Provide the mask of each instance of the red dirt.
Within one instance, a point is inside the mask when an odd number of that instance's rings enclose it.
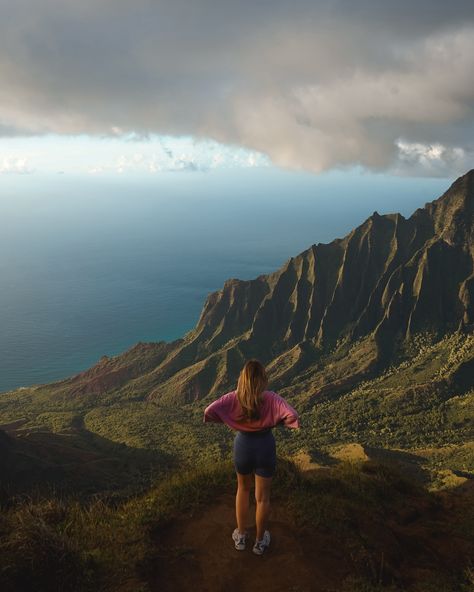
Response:
[[[272,538],[271,545],[262,556],[253,555],[252,548],[255,537],[255,522],[249,525],[250,538],[245,551],[237,551],[231,538],[235,523],[235,495],[226,493],[218,498],[213,505],[175,520],[166,530],[161,531],[157,554],[156,573],[151,584],[152,591],[234,592],[266,590],[270,592],[320,592],[338,589],[338,585],[350,571],[347,561],[340,549],[334,549],[334,542],[315,532],[310,539],[302,536],[298,529],[292,526],[289,518],[276,502],[271,508],[269,527]],[[250,515],[255,514],[255,506],[251,503]]]

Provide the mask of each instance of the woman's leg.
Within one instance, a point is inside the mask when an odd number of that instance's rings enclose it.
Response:
[[[240,533],[244,534],[247,524],[248,526],[249,496],[253,478],[253,472],[245,475],[237,472],[237,478],[238,484],[236,496],[236,515],[237,527]]]
[[[270,505],[270,492],[272,477],[262,477],[256,474],[255,477],[255,489],[256,511],[256,536],[257,540],[262,540],[265,531],[267,527]]]

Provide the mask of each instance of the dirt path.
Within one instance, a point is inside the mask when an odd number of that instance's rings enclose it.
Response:
[[[333,548],[335,543],[317,534],[311,536],[311,542],[294,527],[276,501],[271,510],[269,527],[272,537],[271,547],[261,556],[253,555],[252,548],[255,537],[255,522],[249,525],[250,540],[245,551],[236,551],[231,536],[235,524],[234,495],[226,493],[218,498],[214,504],[195,513],[182,516],[161,533],[157,546],[156,573],[151,584],[152,590],[163,592],[171,591],[216,592],[266,591],[271,592],[320,592],[337,589],[340,582],[349,571],[341,551]],[[254,502],[250,510],[250,516],[255,514]]]

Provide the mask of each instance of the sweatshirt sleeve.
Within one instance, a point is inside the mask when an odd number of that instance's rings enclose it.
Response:
[[[285,427],[292,429],[300,428],[299,417],[296,411],[284,398],[279,395],[275,393],[275,397],[277,409],[277,415]]]
[[[204,413],[203,422],[223,422],[223,418],[225,414],[226,402],[225,395],[224,395],[213,402],[205,408]]]

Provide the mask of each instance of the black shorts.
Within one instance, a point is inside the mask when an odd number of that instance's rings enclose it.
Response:
[[[241,474],[249,474],[253,472],[257,475],[263,477],[272,477],[275,471],[276,465],[276,446],[274,436],[271,430],[262,432],[238,432],[234,438],[233,457],[236,471]]]

